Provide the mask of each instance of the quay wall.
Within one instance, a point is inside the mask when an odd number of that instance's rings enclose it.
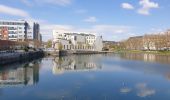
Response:
[[[44,56],[44,52],[42,51],[31,51],[29,52],[16,52],[10,53],[0,54],[0,65],[10,64],[13,63],[17,62],[21,62],[29,60],[31,60],[43,57]]]
[[[77,51],[67,50],[69,51],[65,50],[61,50],[63,51],[59,51],[59,56],[63,56],[74,55],[72,54],[76,55],[80,55],[91,54],[102,54],[113,53],[115,52],[102,51]]]

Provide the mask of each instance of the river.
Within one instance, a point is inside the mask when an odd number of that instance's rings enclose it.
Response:
[[[85,55],[76,55],[61,57],[47,57],[29,62],[13,64],[0,67],[0,100],[170,100],[170,56],[164,55],[146,54],[132,53],[122,53],[120,54],[107,54]]]

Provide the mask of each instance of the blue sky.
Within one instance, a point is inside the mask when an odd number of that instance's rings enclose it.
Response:
[[[170,21],[169,23],[170,15],[169,11],[170,9],[170,0],[0,0],[0,19],[10,19],[14,20],[19,19],[23,19],[35,21],[39,22],[41,26],[41,32],[43,35],[43,40],[47,40],[52,38],[52,29],[74,31],[89,32],[96,33],[103,36],[104,40],[108,40],[119,41],[125,39],[132,36],[136,36],[151,33],[156,33],[162,31],[166,31],[170,26]]]

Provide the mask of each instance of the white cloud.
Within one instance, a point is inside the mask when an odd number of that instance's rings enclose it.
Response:
[[[150,33],[155,34],[153,33],[157,34],[161,32],[166,31],[167,28],[163,29],[164,28],[151,28],[150,31]]]
[[[115,25],[95,25],[94,27],[93,25],[93,30],[97,32],[111,33],[109,32],[114,33],[119,33],[117,34],[122,33],[123,33],[127,32],[130,28],[129,26],[125,26]]]
[[[134,9],[133,5],[132,5],[128,3],[122,3],[121,6],[122,8],[130,10]]]
[[[41,2],[53,4],[62,5],[60,6],[65,6],[71,4],[71,1],[73,0],[37,0],[35,1]]]
[[[131,92],[132,89],[127,87],[123,88],[121,88],[120,91],[122,93],[127,93]]]
[[[138,10],[137,12],[140,14],[146,15],[150,15],[150,10],[153,8],[159,8],[159,4],[151,1],[149,0],[140,0],[139,5],[143,6],[139,9]]]
[[[22,1],[25,5],[30,6],[34,5],[34,4],[38,5],[45,4],[53,4],[63,6],[70,5],[72,2],[72,0],[34,0],[31,2],[28,0],[21,0],[21,3]]]
[[[33,3],[29,2],[31,1],[25,0],[21,0],[21,2],[28,6],[33,6]]]
[[[93,23],[97,22],[97,18],[93,16],[89,17],[83,21]]]
[[[146,83],[138,83],[136,86],[137,90],[138,88],[137,96],[141,97],[145,97],[153,95],[157,92],[153,89],[148,88]]]
[[[0,5],[0,13],[11,15],[16,16],[25,17],[29,17],[29,14],[25,11],[20,9],[7,6],[4,5]]]
[[[93,30],[100,35],[102,35],[104,38],[104,40],[108,40],[119,41],[123,39],[125,39],[130,36],[134,36],[130,33],[132,31],[133,27],[131,26],[116,25],[94,25],[92,30]]]
[[[52,34],[52,30],[55,29],[59,31],[59,32],[68,31],[73,31],[74,29],[74,27],[70,25],[60,25],[50,24],[52,25],[48,24],[45,24],[41,26],[41,30],[44,34],[45,33],[51,32]]]

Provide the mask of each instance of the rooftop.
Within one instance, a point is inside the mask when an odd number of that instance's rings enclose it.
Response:
[[[76,35],[89,36],[96,36],[94,34],[90,34],[80,33],[65,33],[63,34],[70,35]]]

